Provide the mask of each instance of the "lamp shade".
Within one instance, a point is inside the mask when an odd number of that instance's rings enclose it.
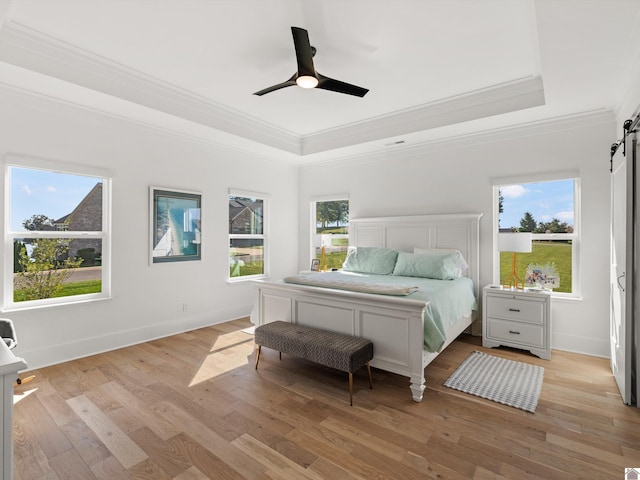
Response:
[[[528,232],[519,232],[515,233],[498,233],[498,250],[505,252],[515,252],[524,253],[532,251],[532,234]]]
[[[330,234],[315,234],[313,240],[313,246],[317,248],[324,247],[331,247],[332,245],[332,235]]]

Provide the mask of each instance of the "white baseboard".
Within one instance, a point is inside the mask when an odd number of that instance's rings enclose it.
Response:
[[[249,316],[253,305],[247,305],[205,315],[169,320],[158,323],[124,331],[114,332],[108,335],[83,339],[36,350],[21,350],[20,355],[28,362],[28,370],[34,370],[61,363],[153,340]]]

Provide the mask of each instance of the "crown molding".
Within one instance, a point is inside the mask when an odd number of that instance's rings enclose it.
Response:
[[[440,151],[467,148],[479,145],[502,142],[521,138],[556,133],[560,131],[564,131],[615,124],[615,116],[613,111],[605,109],[598,109],[575,114],[561,115],[550,118],[489,129],[485,129],[458,135],[432,139],[424,142],[407,144],[382,151],[363,153],[339,157],[301,165],[300,169],[308,169],[325,168],[332,165],[337,166],[344,166],[363,165],[386,161],[392,156],[395,161]]]
[[[431,129],[538,106],[544,105],[544,92],[542,78],[531,76],[482,89],[378,117],[361,122],[326,131],[308,135],[303,138],[302,154],[306,155],[347,146]]]
[[[0,60],[20,67],[91,89],[241,137],[291,153],[300,154],[300,137],[282,130],[248,115],[243,115],[220,104],[146,74],[47,35],[16,22],[7,22],[0,31]]]

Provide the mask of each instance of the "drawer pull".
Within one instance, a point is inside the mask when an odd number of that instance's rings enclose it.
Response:
[[[521,332],[511,330],[507,331],[511,334],[519,335],[520,333]]]
[[[511,312],[520,312],[520,309],[512,308],[507,309]]]

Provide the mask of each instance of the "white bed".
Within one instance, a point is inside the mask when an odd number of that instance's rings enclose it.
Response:
[[[444,343],[438,351],[430,352],[424,348],[424,315],[428,302],[405,296],[381,295],[264,280],[255,281],[258,293],[250,321],[257,326],[277,320],[283,320],[368,338],[374,343],[374,357],[370,366],[409,377],[413,401],[421,402],[425,385],[424,368],[461,333],[469,327],[475,318],[474,311],[452,321],[446,329]],[[413,252],[415,248],[443,248],[460,250],[468,265],[465,275],[473,281],[473,292],[477,302],[479,295],[479,223],[482,213],[365,218],[350,220],[350,246],[389,248],[404,252]]]

